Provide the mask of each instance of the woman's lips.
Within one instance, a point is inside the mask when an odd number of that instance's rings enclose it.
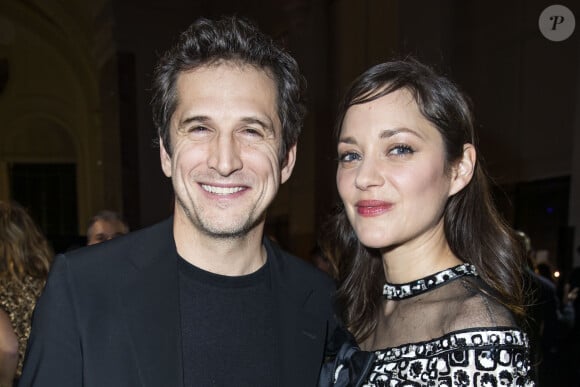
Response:
[[[371,200],[363,200],[365,201],[360,201],[355,204],[356,209],[358,214],[365,217],[372,217],[381,215],[390,210],[393,206],[393,204],[388,202],[383,201]]]

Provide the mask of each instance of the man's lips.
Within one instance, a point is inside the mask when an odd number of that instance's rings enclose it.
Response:
[[[204,184],[200,184],[201,188],[205,191],[211,194],[218,195],[234,195],[248,188],[245,186],[227,186]]]
[[[358,214],[365,217],[369,217],[378,216],[384,213],[389,211],[393,206],[393,204],[388,202],[376,200],[364,200],[356,203],[355,206]]]

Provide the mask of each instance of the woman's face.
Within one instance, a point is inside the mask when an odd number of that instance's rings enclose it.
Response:
[[[424,241],[443,232],[440,226],[445,204],[449,196],[458,190],[454,181],[452,168],[446,168],[444,143],[441,134],[421,113],[411,94],[406,90],[399,90],[367,103],[353,106],[348,109],[344,119],[338,145],[339,164],[337,171],[337,186],[349,220],[361,243],[369,247],[384,249]]]

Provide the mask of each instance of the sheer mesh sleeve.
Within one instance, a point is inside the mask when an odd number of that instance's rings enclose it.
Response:
[[[529,346],[526,334],[518,328],[510,311],[491,296],[473,268],[459,267],[447,270],[456,272],[435,274],[433,278],[421,279],[412,284],[398,285],[385,285],[387,297],[383,302],[377,327],[369,338],[360,344],[362,349],[375,355],[371,372],[361,385],[366,387],[393,386],[419,387],[424,386],[535,386],[530,373]]]
[[[382,316],[380,316],[378,326],[373,336],[361,345],[365,350],[374,350],[399,346],[408,343],[421,342],[437,338],[458,330],[471,328],[508,327],[515,328],[516,324],[510,312],[503,306],[485,294],[482,290],[481,281],[477,278],[460,278],[444,285],[420,294],[399,300],[386,300],[383,305]]]

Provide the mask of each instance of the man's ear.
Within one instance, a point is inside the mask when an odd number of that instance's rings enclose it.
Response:
[[[159,138],[160,158],[162,170],[167,177],[171,177],[172,173],[172,167],[171,156],[167,153],[164,142],[161,138]]]
[[[289,179],[291,175],[296,162],[297,144],[294,144],[288,151],[283,165],[281,171],[281,184],[283,184]]]
[[[452,168],[451,175],[451,181],[449,193],[450,197],[464,188],[471,180],[474,173],[476,162],[476,157],[477,157],[475,148],[472,144],[466,143],[463,147],[463,153],[461,158],[455,164]]]

